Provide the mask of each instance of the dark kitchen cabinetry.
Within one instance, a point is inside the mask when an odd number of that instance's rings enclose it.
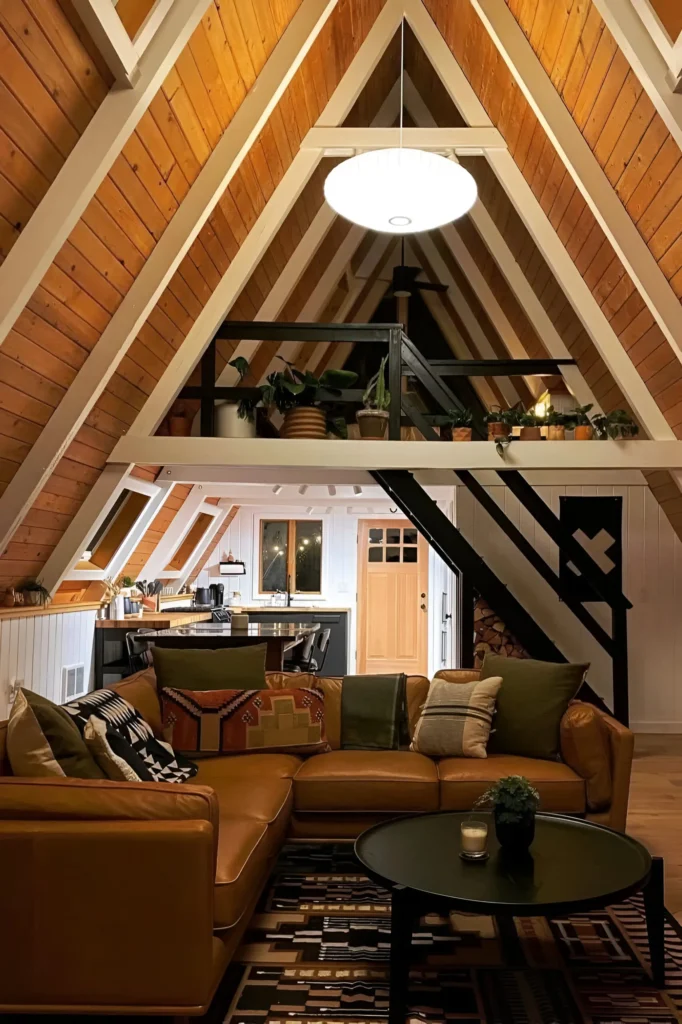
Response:
[[[256,623],[278,622],[310,624],[319,622],[322,629],[330,628],[330,642],[323,670],[324,676],[344,676],[348,670],[348,611],[328,612],[321,610],[317,612],[299,612],[290,608],[274,608],[249,612],[249,621]]]

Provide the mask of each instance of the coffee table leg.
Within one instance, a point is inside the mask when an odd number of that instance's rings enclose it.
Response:
[[[409,983],[409,976],[411,955],[413,915],[409,890],[402,886],[394,886],[392,891],[390,971],[389,1024],[405,1024]]]
[[[652,974],[654,984],[661,989],[665,986],[665,962],[664,929],[665,918],[664,903],[664,863],[662,858],[655,856],[652,860],[652,869],[649,881],[643,890]]]

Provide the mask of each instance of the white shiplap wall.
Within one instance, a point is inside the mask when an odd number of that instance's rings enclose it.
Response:
[[[37,691],[57,703],[62,701],[62,667],[83,664],[85,680],[91,687],[94,667],[93,656],[96,611],[90,610],[37,615],[0,620],[0,720],[7,716],[11,688],[23,686]]]
[[[634,608],[628,613],[631,726],[639,731],[682,734],[682,544],[644,481],[641,486],[604,485],[540,486],[536,490],[558,515],[560,496],[623,496],[623,587]],[[464,535],[572,661],[592,661],[590,680],[609,703],[611,696],[610,661],[588,633],[521,556],[464,487],[457,486],[456,521]],[[558,549],[508,490],[500,485],[486,488],[516,525],[554,569],[558,571]],[[610,619],[603,604],[587,604],[588,609],[610,632]]]

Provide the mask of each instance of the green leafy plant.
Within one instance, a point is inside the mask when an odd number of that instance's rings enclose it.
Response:
[[[582,406],[577,406],[566,415],[566,425],[572,428],[576,426],[588,426],[592,425],[589,415],[593,407],[592,403]]]
[[[474,809],[481,807],[489,807],[493,810],[496,820],[504,824],[519,824],[530,815],[534,815],[537,810],[540,798],[538,792],[525,777],[518,775],[512,775],[502,778],[495,783],[474,803]]]
[[[301,371],[291,364],[283,360],[287,368],[282,371],[276,371],[268,375],[266,383],[260,386],[261,400],[265,406],[274,406],[282,415],[292,408],[321,406],[325,403],[319,392],[324,391],[333,398],[341,396],[342,389],[351,387],[357,382],[358,374],[352,371],[328,369],[324,371],[319,378],[309,371]]]
[[[507,417],[509,410],[502,410],[498,407],[493,407],[490,411],[485,414],[483,418],[484,423],[488,424],[499,423],[507,423]]]
[[[250,363],[245,357],[239,356],[227,363],[237,371],[240,384],[250,372]]]
[[[125,575],[120,577],[119,582],[119,586],[123,589],[128,589],[134,587],[134,580],[129,576]]]
[[[42,582],[34,578],[27,578],[17,588],[20,592],[28,594],[35,594],[39,595],[38,600],[32,603],[37,603],[44,606],[50,599],[50,592],[43,586]]]
[[[544,421],[549,426],[566,426],[568,422],[569,418],[566,414],[555,410],[553,406],[549,405]]]
[[[521,412],[517,421],[521,427],[532,427],[543,426],[545,423],[545,418],[537,415],[533,410]]]
[[[451,427],[471,427],[473,422],[473,414],[471,410],[466,407],[461,409],[453,409],[449,410],[445,419],[445,424]]]
[[[362,401],[365,409],[381,411],[385,411],[389,409],[391,398],[390,393],[386,387],[386,382],[385,378],[388,356],[385,356],[381,361],[378,371],[371,377],[364,392]]]
[[[625,439],[635,437],[639,432],[639,426],[624,409],[616,409],[605,415],[601,414],[594,416],[592,422],[598,439]]]

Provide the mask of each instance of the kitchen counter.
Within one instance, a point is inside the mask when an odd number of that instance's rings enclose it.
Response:
[[[277,612],[313,614],[336,613],[349,612],[351,608],[347,607],[307,606],[296,604],[288,607],[264,605],[254,606],[241,605],[227,606],[230,611],[240,611],[249,613],[254,612],[277,613]]]
[[[146,612],[142,615],[130,615],[120,619],[96,620],[96,629],[126,629],[133,631],[138,628],[158,630],[163,630],[186,626],[198,622],[212,622],[212,612],[192,612],[189,608],[186,612]]]

